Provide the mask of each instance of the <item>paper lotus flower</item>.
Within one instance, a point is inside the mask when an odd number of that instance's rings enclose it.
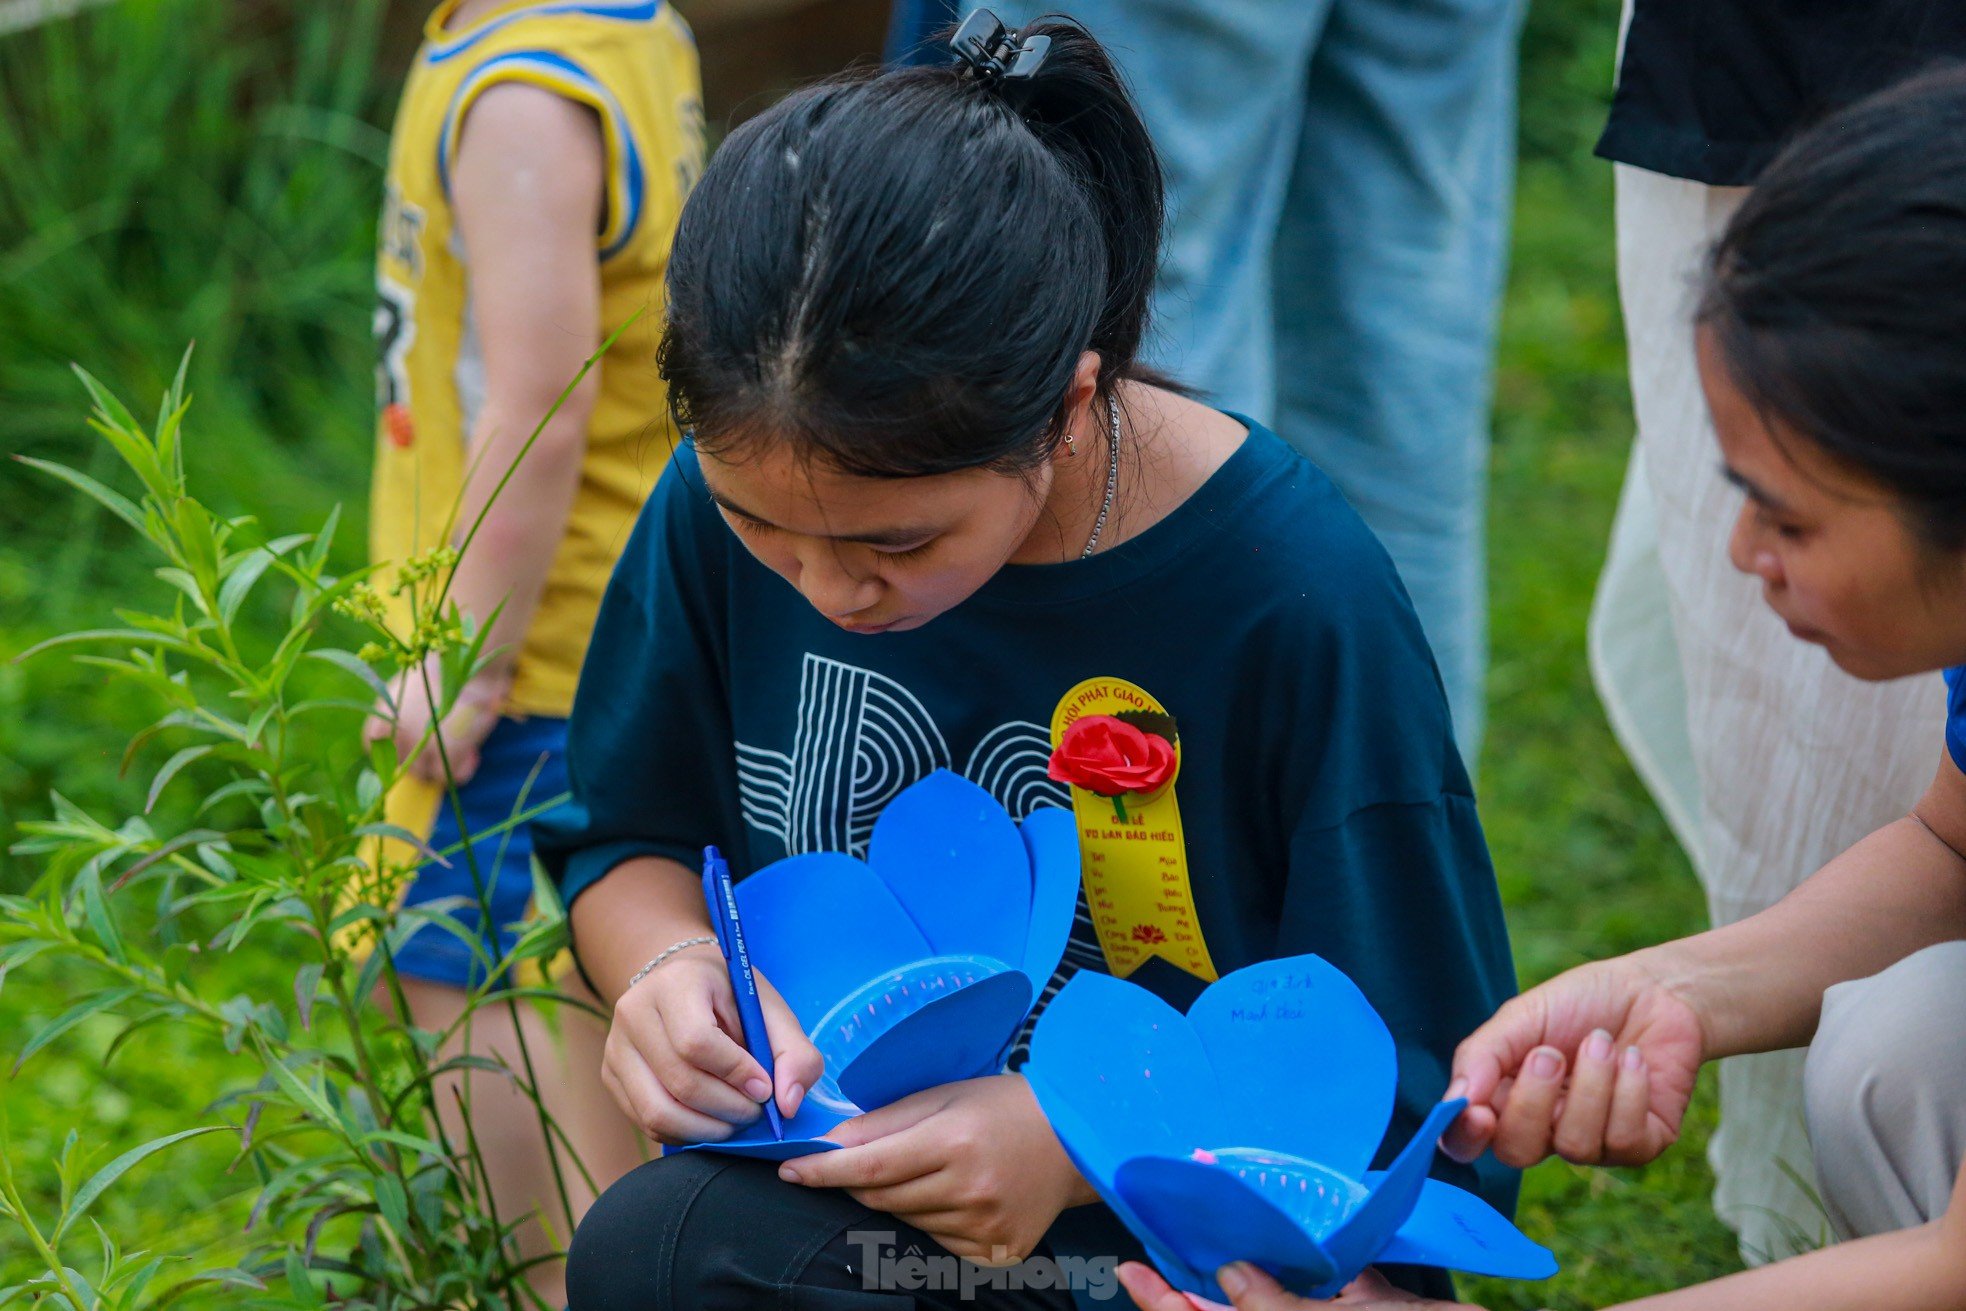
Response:
[[[1189,1293],[1225,1301],[1213,1273],[1232,1260],[1252,1261],[1304,1296],[1330,1297],[1375,1261],[1431,1265],[1490,1275],[1541,1279],[1555,1272],[1555,1260],[1480,1198],[1427,1176],[1437,1139],[1465,1103],[1438,1105],[1385,1172],[1367,1170],[1391,1120],[1396,1076],[1394,1040],[1357,986],[1316,956],[1297,956],[1241,969],[1208,986],[1184,1016],[1144,989],[1103,974],[1079,973],[1054,998],[1040,1018],[1023,1072],[1076,1167],[1142,1243],[1171,1284]]]
[[[985,790],[946,770],[938,770],[895,796],[874,825],[866,861],[835,853],[803,854],[775,862],[737,883],[735,890],[750,960],[787,1003],[825,1059],[826,1075],[785,1124],[785,1140],[775,1140],[762,1117],[726,1140],[695,1145],[704,1149],[781,1159],[835,1147],[819,1137],[846,1119],[933,1086],[998,1072],[1006,1050],[1063,955],[1076,910],[1080,872],[1076,828],[1067,810],[1039,810],[1017,825]]]

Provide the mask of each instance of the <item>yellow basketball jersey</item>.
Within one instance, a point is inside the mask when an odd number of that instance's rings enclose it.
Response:
[[[665,0],[519,0],[464,28],[448,26],[456,0],[446,0],[433,13],[403,95],[392,137],[378,255],[379,418],[371,508],[371,558],[384,563],[384,590],[394,566],[447,540],[469,461],[466,445],[484,394],[483,366],[470,316],[470,267],[449,204],[448,177],[464,118],[477,96],[503,82],[532,83],[593,109],[603,130],[607,168],[604,216],[595,243],[601,282],[600,340],[641,314],[597,365],[600,377],[577,496],[533,622],[517,654],[510,713],[567,715],[603,588],[643,501],[670,454],[673,438],[654,355],[663,320],[663,279],[679,210],[703,163],[703,126],[697,53],[688,27]],[[397,632],[407,633],[408,599],[395,599]]]

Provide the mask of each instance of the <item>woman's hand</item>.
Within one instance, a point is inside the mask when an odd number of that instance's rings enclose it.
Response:
[[[1373,1309],[1400,1308],[1404,1311],[1482,1311],[1471,1304],[1451,1303],[1420,1297],[1395,1287],[1374,1269],[1367,1269],[1335,1299],[1335,1304],[1373,1311]],[[1264,1273],[1256,1269],[1255,1278],[1268,1280]]]
[[[1448,1098],[1466,1096],[1470,1104],[1441,1141],[1444,1149],[1459,1160],[1472,1160],[1490,1146],[1506,1165],[1529,1167],[1552,1153],[1581,1164],[1635,1165],[1650,1161],[1676,1139],[1706,1047],[1700,1017],[1667,980],[1668,947],[1576,968],[1510,1001],[1457,1048]]]
[[[461,786],[477,772],[482,744],[495,726],[511,686],[511,673],[489,668],[464,684],[442,723],[442,752],[430,730],[436,713],[433,696],[441,700],[441,677],[433,657],[426,678],[423,670],[407,670],[393,689],[394,707],[380,697],[372,715],[364,724],[362,739],[365,748],[384,738],[393,738],[398,758],[411,776],[433,784],[445,784],[445,760],[449,760],[452,784]]]
[[[760,1115],[762,1102],[775,1095],[781,1112],[789,1118],[823,1071],[823,1061],[776,990],[759,973],[757,981],[775,1068],[775,1085],[744,1045],[740,1018],[724,961],[713,943],[679,952],[618,998],[605,1045],[602,1080],[626,1114],[647,1133],[665,1145],[721,1140]]]
[[[1244,1262],[1235,1262],[1217,1272],[1217,1280],[1232,1299],[1236,1311],[1312,1311],[1321,1304],[1290,1294],[1261,1269]],[[1375,1271],[1369,1269],[1341,1293],[1335,1303],[1368,1311],[1396,1307],[1404,1311],[1481,1311],[1468,1305],[1420,1298],[1391,1286]],[[1140,1262],[1126,1262],[1119,1267],[1119,1277],[1141,1311],[1192,1311],[1217,1305],[1173,1290],[1156,1271]]]
[[[1095,1199],[1057,1141],[1022,1076],[1000,1074],[932,1088],[844,1123],[829,1135],[842,1149],[798,1158],[781,1167],[781,1178],[812,1187],[842,1187],[862,1204],[919,1228],[957,1255],[982,1264],[1003,1265],[1030,1255],[1062,1209]]]

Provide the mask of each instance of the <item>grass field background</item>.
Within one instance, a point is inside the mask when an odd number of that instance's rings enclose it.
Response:
[[[375,72],[377,6],[361,0],[243,26],[214,5],[128,2],[99,15],[0,40],[0,397],[0,449],[95,466],[68,362],[79,361],[143,405],[152,404],[185,341],[196,338],[193,478],[219,508],[258,513],[274,532],[311,528],[336,501],[358,522],[342,536],[343,562],[358,559],[368,437],[369,252],[393,78]],[[1610,735],[1586,674],[1584,625],[1631,434],[1613,275],[1609,166],[1589,154],[1606,102],[1617,20],[1616,0],[1535,0],[1525,33],[1519,201],[1497,390],[1492,498],[1493,661],[1481,800],[1524,980],[1700,927],[1703,901],[1684,860]],[[16,666],[9,657],[50,632],[102,622],[122,597],[159,586],[132,563],[128,533],[20,466],[0,465],[0,842],[45,808],[51,787],[85,805],[140,803],[115,769],[126,738],[143,722],[125,693],[55,655]],[[1564,1273],[1545,1285],[1475,1284],[1470,1293],[1490,1308],[1596,1308],[1734,1268],[1733,1241],[1712,1217],[1703,1148],[1714,1118],[1711,1082],[1703,1084],[1684,1142],[1643,1172],[1540,1167],[1526,1181],[1523,1225],[1564,1259]],[[104,1032],[84,1025],[0,1085],[16,1171],[41,1183],[71,1126],[103,1156],[200,1119],[205,1101],[241,1075],[225,1054],[140,1038],[103,1064]],[[226,1248],[242,1221],[245,1181],[225,1176],[223,1146],[197,1142],[128,1176],[99,1212],[125,1244]],[[30,964],[0,986],[0,1051],[66,1009],[74,979]],[[245,950],[222,965],[227,986],[277,990],[283,966]],[[26,1267],[12,1234],[0,1227],[0,1286]],[[0,888],[21,889],[34,871],[0,855]]]

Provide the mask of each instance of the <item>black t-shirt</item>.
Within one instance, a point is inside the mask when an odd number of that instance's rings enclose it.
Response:
[[[1614,101],[1596,152],[1602,157],[1668,175],[1715,185],[1750,184],[1796,129],[1921,70],[1966,58],[1966,0],[1635,0]]]
[[[862,849],[884,798],[936,767],[951,767],[991,791],[1015,817],[1070,799],[1046,774],[1051,712],[1068,690],[1091,676],[1126,678],[1159,699],[1179,723],[1185,759],[1178,787],[1199,922],[1214,964],[1222,973],[1259,960],[1313,951],[1348,973],[1376,1006],[1398,1043],[1400,1086],[1390,1144],[1403,1144],[1446,1086],[1454,1046],[1515,990],[1497,884],[1428,646],[1387,554],[1329,481],[1274,435],[1254,425],[1239,450],[1185,502],[1143,533],[1085,561],[1005,567],[971,598],[919,630],[868,636],[844,633],[745,551],[709,501],[693,451],[679,450],[642,514],[609,584],[580,679],[568,747],[573,802],[535,823],[538,856],[569,902],[629,857],[655,854],[690,864],[706,843],[720,843],[740,876],[791,853]],[[1440,1160],[1434,1173],[1508,1210],[1515,1178],[1489,1158],[1472,1168]],[[1155,959],[1132,977],[1181,1007],[1201,982]],[[1065,968],[1105,968],[1084,910]]]

